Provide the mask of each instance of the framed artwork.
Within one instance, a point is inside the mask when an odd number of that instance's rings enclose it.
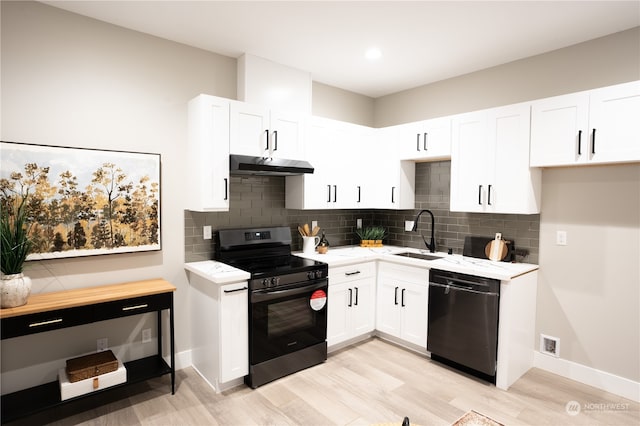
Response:
[[[34,242],[27,260],[49,259],[119,253],[161,250],[160,184],[161,168],[160,154],[63,147],[0,141],[0,201],[4,209],[24,200],[27,213],[27,223]]]

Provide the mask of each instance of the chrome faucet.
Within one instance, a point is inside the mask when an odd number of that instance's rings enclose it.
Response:
[[[420,211],[414,220],[412,231],[417,232],[418,221],[422,213],[428,213],[431,217],[431,236],[430,243],[427,243],[425,237],[421,233],[421,236],[425,244],[429,251],[433,253],[436,249],[434,235],[434,224],[435,222],[433,213],[429,210],[424,209]]]

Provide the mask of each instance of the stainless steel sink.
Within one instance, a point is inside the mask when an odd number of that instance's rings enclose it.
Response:
[[[419,253],[409,252],[404,252],[400,253],[396,253],[395,255],[425,260],[435,260],[440,259],[443,257],[432,255]]]

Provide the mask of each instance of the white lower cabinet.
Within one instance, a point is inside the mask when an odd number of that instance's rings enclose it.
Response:
[[[427,337],[428,278],[428,270],[390,263],[380,262],[378,272],[376,329],[382,332],[422,348],[426,349]]]
[[[189,274],[190,290],[192,357],[192,365],[209,383],[218,392],[236,384],[248,373],[249,356],[248,339],[248,287],[246,281],[222,285],[215,284],[195,274]]]
[[[333,268],[329,268],[329,291],[327,337],[327,343],[329,347],[358,337],[366,335],[374,330],[375,326],[376,291],[375,262],[368,262],[360,264]]]

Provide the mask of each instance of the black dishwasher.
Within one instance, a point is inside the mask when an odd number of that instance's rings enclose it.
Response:
[[[463,370],[494,383],[496,371],[500,281],[493,279],[440,270],[430,270],[428,304],[428,339],[427,348],[433,359]]]

